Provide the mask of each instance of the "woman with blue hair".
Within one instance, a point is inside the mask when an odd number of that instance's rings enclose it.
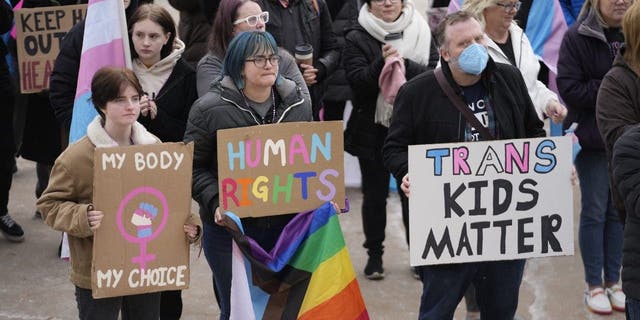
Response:
[[[223,77],[212,84],[211,89],[194,104],[189,115],[185,137],[185,142],[194,141],[193,178],[192,196],[199,204],[204,227],[203,242],[204,252],[213,274],[221,310],[220,319],[228,319],[230,310],[231,272],[232,264],[231,260],[232,240],[230,235],[220,223],[222,218],[219,207],[219,197],[217,167],[217,130],[285,122],[312,121],[311,102],[303,97],[301,89],[295,82],[280,76],[278,48],[273,37],[268,32],[256,31],[240,33],[230,43],[223,62]],[[268,252],[274,245],[282,230],[295,214],[278,215],[278,216],[242,219],[244,231]]]

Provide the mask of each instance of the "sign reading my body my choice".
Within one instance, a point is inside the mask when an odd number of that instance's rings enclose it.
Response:
[[[570,138],[565,137],[543,138],[448,144],[409,146],[409,174],[411,181],[410,210],[410,260],[412,266],[515,259],[573,254],[573,188],[570,181],[572,162]]]
[[[326,121],[324,122],[297,122],[219,130],[217,134],[219,193],[219,203],[222,211],[230,211],[241,217],[254,217],[293,213],[316,209],[325,202],[334,200],[340,207],[345,203],[343,145],[343,121]]]
[[[73,26],[85,18],[87,5],[71,5],[69,6],[58,6],[23,9],[18,10],[15,14],[18,61],[20,80],[20,88],[22,93],[35,93],[49,88],[49,79],[59,52],[62,39]]]
[[[158,144],[108,148],[97,148],[94,155],[94,183],[93,202],[96,209],[104,212],[104,217],[94,235],[92,270],[92,293],[94,298],[100,298],[188,288],[189,282],[189,249],[183,226],[186,222],[191,208],[191,187],[193,152],[193,144],[175,143]]]

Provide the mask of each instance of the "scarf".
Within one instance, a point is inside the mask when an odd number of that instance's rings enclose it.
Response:
[[[400,15],[395,21],[388,23],[376,17],[369,11],[369,7],[366,3],[361,7],[358,18],[359,24],[373,37],[377,40],[386,44],[390,44],[397,49],[401,57],[408,59],[420,64],[428,66],[431,46],[431,32],[428,24],[420,14],[416,12],[412,0],[404,0],[402,11]],[[378,95],[376,102],[376,107],[375,122],[388,127],[393,108],[392,101],[389,103],[390,99],[386,99],[381,90]],[[385,36],[391,33],[402,33],[402,38],[394,40],[385,40]],[[388,82],[383,79],[379,79],[379,83]]]
[[[398,50],[399,54],[403,57],[424,65],[428,66],[431,46],[431,32],[428,24],[420,14],[416,12],[412,0],[404,0],[402,12],[396,21],[388,23],[374,16],[369,10],[369,6],[365,3],[360,10],[358,18],[359,24],[373,37],[377,40],[383,43],[390,44]],[[402,38],[395,40],[384,41],[384,38],[388,33],[402,33]]]

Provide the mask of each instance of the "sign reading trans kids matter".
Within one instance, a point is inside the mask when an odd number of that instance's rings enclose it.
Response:
[[[571,184],[572,146],[569,137],[542,138],[409,146],[410,205],[410,261],[412,266],[515,259],[567,255],[573,255],[573,188]]]
[[[219,204],[222,211],[230,211],[241,217],[254,217],[293,213],[316,209],[328,201],[334,201],[342,207],[345,202],[343,141],[343,121],[326,121],[324,122],[297,122],[255,126],[221,130],[217,133]]]
[[[183,229],[191,210],[191,189],[193,144],[175,143],[107,148],[97,148],[94,155],[94,186],[93,197],[95,209],[105,213],[100,226],[95,232],[94,239],[92,269],[92,293],[94,298],[100,298],[188,288],[189,282],[189,246]]]

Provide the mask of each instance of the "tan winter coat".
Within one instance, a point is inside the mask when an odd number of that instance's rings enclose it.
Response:
[[[92,201],[93,191],[93,184],[94,152],[96,147],[111,147],[117,145],[108,135],[100,123],[98,115],[88,127],[86,136],[68,147],[57,159],[52,170],[49,183],[47,188],[37,202],[37,208],[42,213],[44,221],[55,230],[67,232],[69,241],[71,270],[70,279],[73,284],[83,289],[91,289],[91,272],[93,237],[93,232],[90,228],[87,218],[88,208]],[[136,122],[133,128],[132,140],[134,144],[152,144],[162,142],[151,134],[140,124]],[[202,227],[198,215],[191,214],[188,222]]]

